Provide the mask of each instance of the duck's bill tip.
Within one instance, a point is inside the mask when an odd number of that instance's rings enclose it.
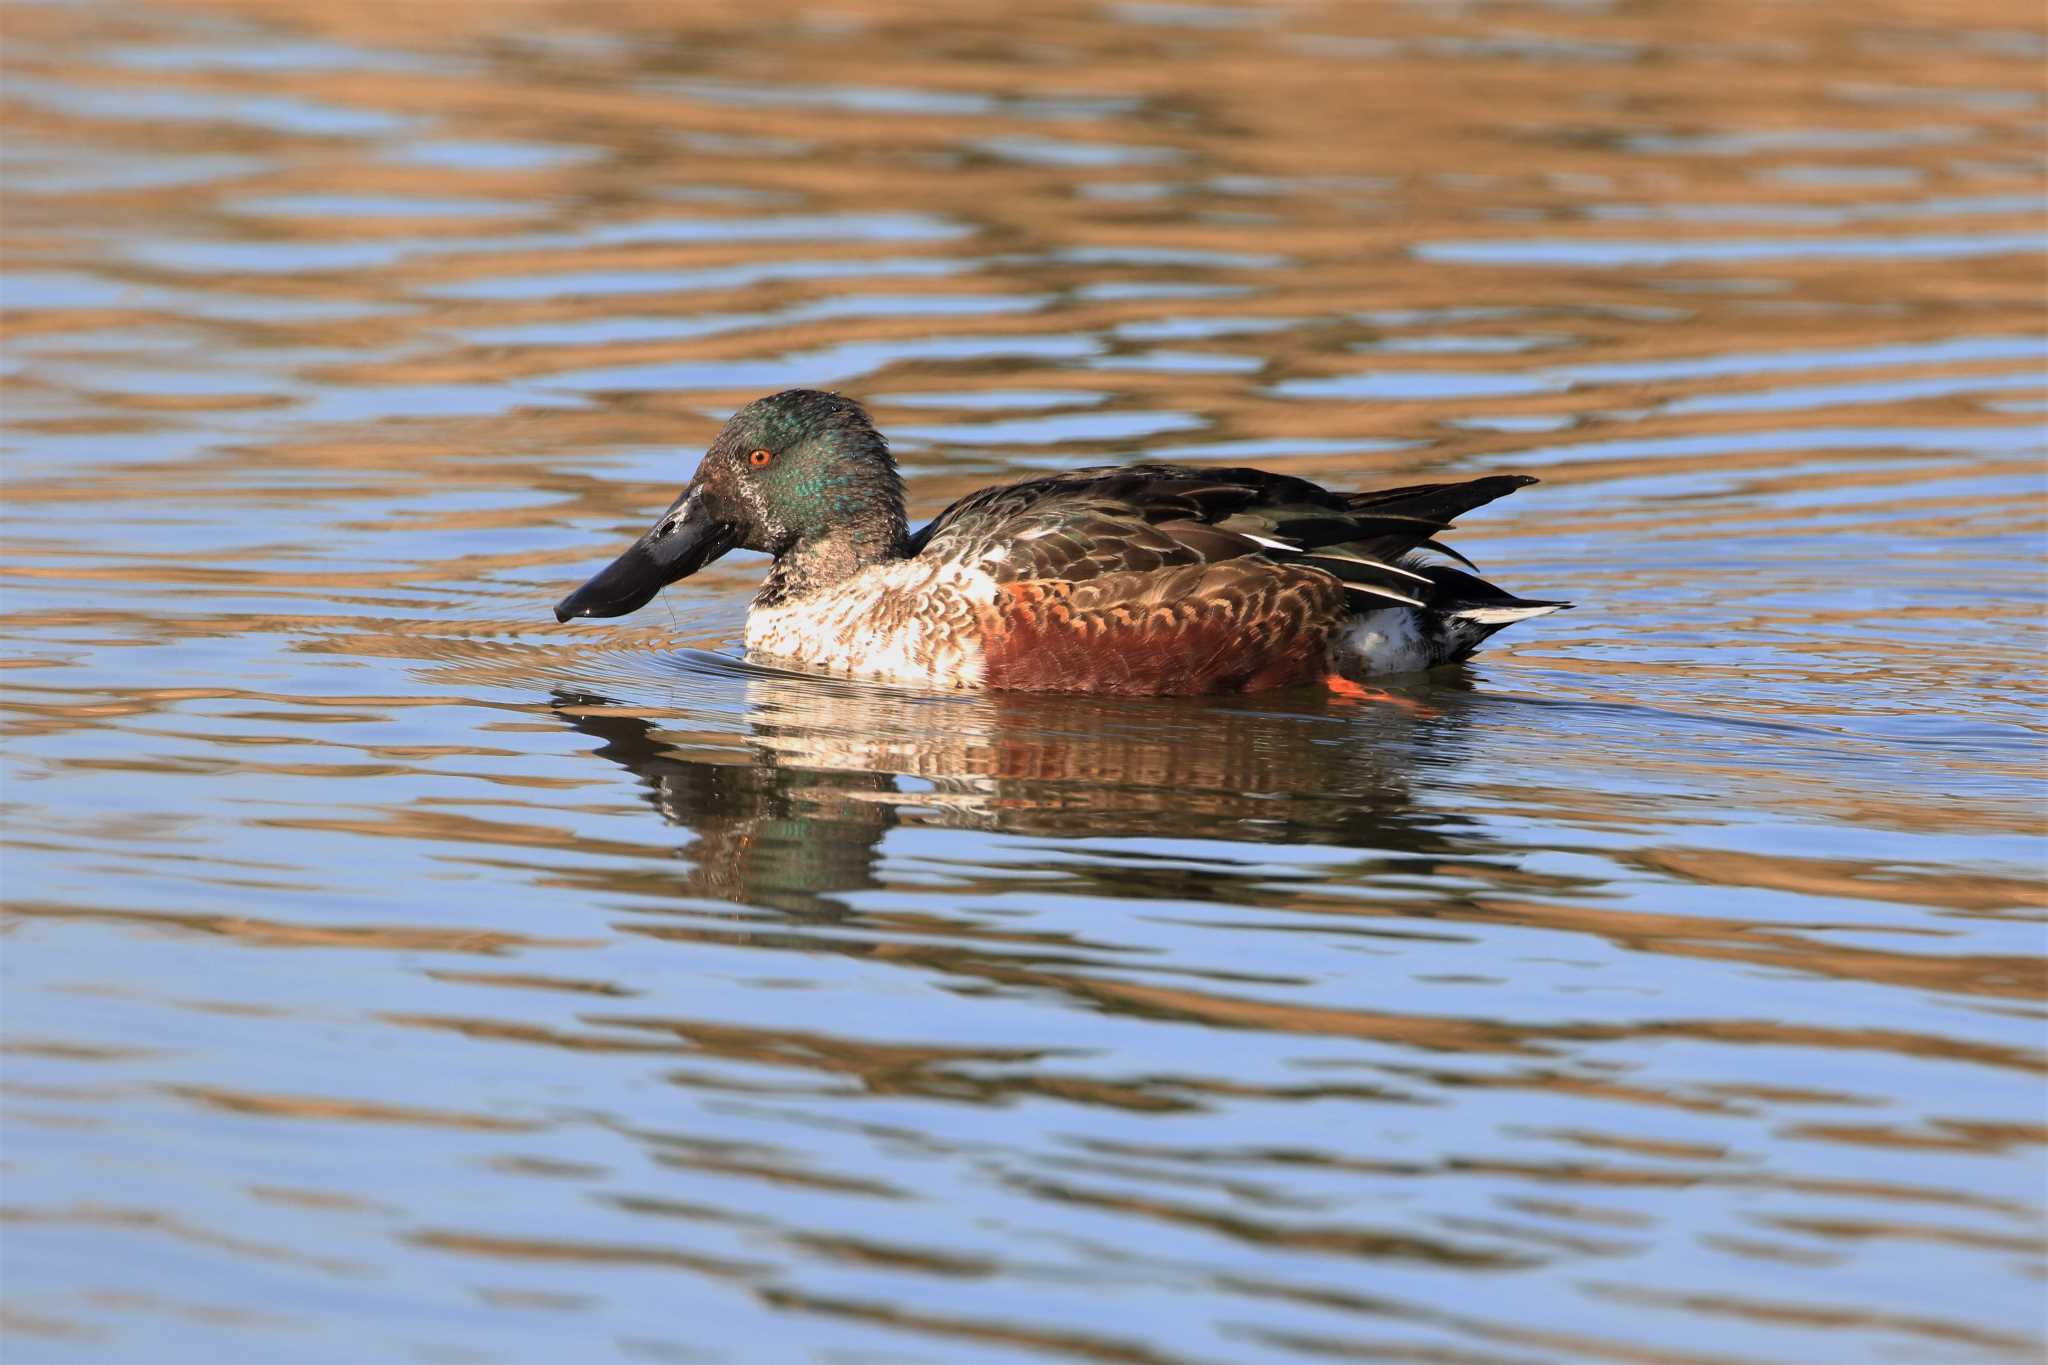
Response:
[[[653,599],[666,583],[639,565],[630,566],[631,572],[620,573],[620,564],[616,563],[554,604],[553,610],[557,623],[567,623],[575,619],[606,618],[627,615]]]
[[[555,604],[554,614],[559,624],[580,618],[607,618],[627,615],[650,602],[665,585],[682,575],[671,572],[672,566],[659,563],[642,545],[634,545],[603,570]]]
[[[681,499],[650,531],[605,568],[556,604],[553,610],[559,624],[579,618],[609,618],[627,615],[646,605],[667,585],[694,572],[732,548],[736,540],[731,528],[706,516],[694,500]]]

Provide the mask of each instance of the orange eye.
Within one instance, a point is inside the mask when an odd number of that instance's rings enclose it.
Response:
[[[748,458],[750,465],[757,468],[764,467],[770,464],[774,458],[773,452],[765,449],[756,449],[749,454]]]

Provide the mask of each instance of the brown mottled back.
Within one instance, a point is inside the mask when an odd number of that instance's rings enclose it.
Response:
[[[983,627],[984,685],[993,688],[1137,695],[1181,695],[1249,691],[1300,683],[1324,675],[1330,637],[1349,615],[1343,585],[1326,573],[1254,559],[1239,559],[1145,572],[1114,573],[1078,582],[1042,579],[1005,583]]]

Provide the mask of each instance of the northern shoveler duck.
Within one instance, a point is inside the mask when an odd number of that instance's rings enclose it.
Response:
[[[1516,474],[1359,493],[1332,492],[1306,480],[1248,468],[1198,468],[1159,464],[1085,468],[983,489],[958,500],[919,531],[908,531],[901,479],[885,442],[859,404],[838,394],[796,389],[753,401],[728,420],[685,489],[645,536],[554,608],[558,619],[624,616],[735,547],[775,556],[745,622],[749,655],[886,682],[950,689],[1007,689],[1141,695],[1245,692],[1315,682],[1357,695],[1365,675],[1412,672],[1464,658],[1501,628],[1569,605],[1517,598],[1443,561],[1470,562],[1432,538],[1457,516],[1536,481]]]

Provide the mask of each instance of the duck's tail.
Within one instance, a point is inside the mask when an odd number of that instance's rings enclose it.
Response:
[[[1417,613],[1426,633],[1433,633],[1440,642],[1440,656],[1433,662],[1448,663],[1468,657],[1488,638],[1509,625],[1570,608],[1571,602],[1519,598],[1475,575],[1442,564],[1414,565],[1437,586],[1429,608]]]
[[[1348,675],[1363,676],[1417,672],[1467,658],[1494,634],[1510,625],[1570,608],[1569,602],[1518,598],[1477,576],[1443,564],[1428,562],[1419,554],[1403,558],[1403,566],[1427,578],[1434,589],[1425,607],[1390,606],[1367,610],[1354,617],[1340,641],[1339,670]]]

